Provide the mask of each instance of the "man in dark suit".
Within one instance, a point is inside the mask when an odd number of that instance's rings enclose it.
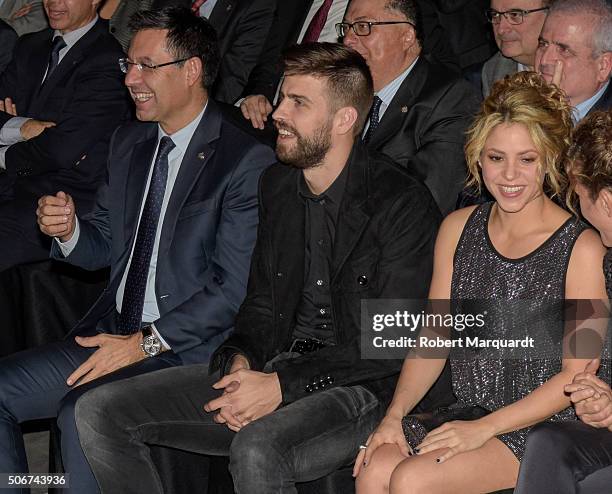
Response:
[[[96,484],[80,448],[74,421],[74,408],[79,396],[101,383],[184,363],[205,363],[233,326],[235,314],[245,294],[249,262],[255,239],[257,219],[257,185],[262,169],[274,162],[273,152],[225,121],[208,93],[217,71],[219,57],[213,28],[204,20],[193,16],[186,8],[139,12],[132,25],[136,33],[130,46],[129,58],[121,60],[138,118],[149,123],[130,123],[116,130],[109,152],[108,178],[99,191],[94,211],[77,219],[73,199],[63,192],[41,198],[37,212],[42,231],[55,237],[53,256],[90,270],[111,264],[110,283],[97,302],[64,341],[9,356],[0,362],[0,472],[24,472],[27,468],[18,424],[25,420],[57,416],[61,433],[63,462],[70,476],[71,493],[95,492]]]
[[[13,59],[0,78],[0,146],[0,178],[0,270],[20,263],[48,258],[49,242],[40,233],[33,219],[38,197],[61,189],[70,193],[82,212],[92,209],[96,187],[103,181],[109,140],[113,131],[129,114],[130,103],[117,62],[124,52],[108,31],[108,26],[97,18],[98,0],[77,0],[67,3],[50,0],[45,2],[51,28],[19,38]]]
[[[277,0],[166,0],[172,4],[189,7],[198,15],[207,18],[216,30],[218,35],[222,60],[217,81],[212,92],[212,97],[219,101],[232,104],[241,96],[249,78],[251,72],[257,63],[271,28],[277,5]]]
[[[240,103],[240,108],[244,118],[248,119],[255,128],[263,129],[272,111],[277,91],[282,75],[282,53],[285,48],[295,43],[310,42],[337,42],[338,38],[334,24],[341,22],[349,2],[345,0],[287,0],[278,3],[274,21],[263,51],[257,64],[250,75],[249,80],[244,92],[245,97]]]
[[[440,215],[427,187],[382,155],[370,155],[359,139],[372,99],[372,81],[366,63],[356,52],[336,43],[294,46],[287,56],[279,106],[273,116],[279,131],[276,156],[287,164],[274,165],[265,172],[260,183],[260,220],[246,298],[237,316],[235,332],[216,350],[210,369],[216,373],[208,377],[205,365],[166,370],[136,378],[120,386],[111,384],[94,390],[80,401],[77,420],[81,443],[103,492],[163,493],[148,456],[148,444],[157,444],[209,454],[229,454],[231,471],[237,493],[295,492],[295,483],[316,479],[353,462],[357,452],[386,409],[393,392],[401,361],[363,357],[369,346],[362,341],[361,314],[362,298],[426,298],[432,267],[433,246]],[[161,395],[173,406],[158,402]]]
[[[443,216],[454,210],[458,195],[464,185],[466,174],[463,150],[465,132],[478,106],[478,96],[471,84],[450,72],[446,67],[427,60],[422,55],[421,28],[417,3],[413,0],[394,1],[391,8],[388,0],[352,0],[341,28],[345,44],[357,50],[367,61],[373,76],[375,95],[373,107],[363,137],[369,149],[382,152],[417,175],[430,189]]]
[[[569,0],[556,0],[551,6],[539,38],[539,43],[535,58],[536,68],[548,82],[552,82],[564,90],[574,110],[574,118],[577,123],[592,111],[612,109],[612,45],[609,34],[612,27],[612,4],[606,0],[591,0],[587,1]]]

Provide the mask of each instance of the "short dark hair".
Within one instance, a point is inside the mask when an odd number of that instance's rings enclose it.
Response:
[[[388,0],[385,8],[389,10],[395,10],[403,14],[409,22],[413,24],[417,41],[418,41],[421,47],[423,46],[423,25],[421,9],[415,0]]]
[[[358,117],[355,127],[355,135],[359,134],[362,130],[369,113],[373,99],[373,82],[371,74],[365,59],[358,53],[349,47],[334,43],[306,43],[298,45],[294,45],[285,51],[284,62],[284,75],[307,75],[325,79],[329,90],[329,99],[332,109],[336,109],[347,106],[354,107],[358,113]]]
[[[138,11],[130,18],[129,27],[133,34],[139,31],[150,29],[157,30],[167,30],[166,45],[167,50],[178,59],[197,57],[201,59],[203,66],[202,84],[205,89],[210,89],[215,81],[220,66],[220,55],[216,31],[206,19],[194,15],[190,9],[182,7],[167,7],[160,9]]]

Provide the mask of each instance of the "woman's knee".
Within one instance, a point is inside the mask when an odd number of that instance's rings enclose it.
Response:
[[[368,465],[362,465],[360,472],[356,480],[356,489],[359,494],[365,494],[377,492],[381,492],[385,493],[389,491],[390,478],[392,473],[399,463],[403,458],[397,447],[393,445],[385,445],[376,450],[370,459]]]

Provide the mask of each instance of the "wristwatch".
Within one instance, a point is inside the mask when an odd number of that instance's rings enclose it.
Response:
[[[143,351],[147,357],[152,357],[157,355],[162,352],[162,347],[160,339],[156,335],[152,330],[151,326],[145,326],[141,331],[143,336],[141,344],[140,344]]]

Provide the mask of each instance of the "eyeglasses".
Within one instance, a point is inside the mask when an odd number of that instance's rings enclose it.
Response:
[[[131,61],[127,58],[120,58],[118,61],[120,69],[122,72],[127,74],[130,66],[135,66],[139,72],[153,72],[154,70],[162,67],[180,63],[188,60],[193,57],[188,57],[181,59],[156,65],[152,65],[144,63],[138,63]]]
[[[514,25],[518,25],[523,23],[525,16],[531,13],[547,10],[549,10],[549,7],[543,7],[541,8],[528,10],[514,9],[502,12],[492,9],[488,9],[485,13],[488,21],[494,24],[499,24],[501,21],[501,16],[503,16],[510,24]]]
[[[335,26],[338,37],[345,37],[349,29],[352,29],[357,36],[367,36],[371,34],[372,26],[381,25],[408,24],[415,27],[414,23],[407,21],[357,21],[359,22],[350,23],[344,22],[335,24]]]

